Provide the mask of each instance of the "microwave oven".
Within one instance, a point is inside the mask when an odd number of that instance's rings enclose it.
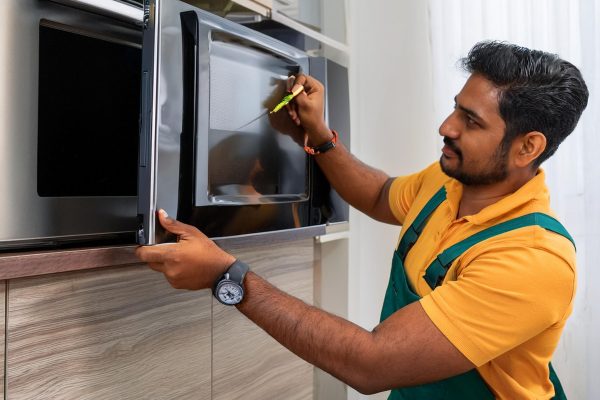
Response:
[[[151,244],[171,240],[156,222],[156,211],[161,208],[181,221],[194,225],[213,238],[218,238],[309,227],[347,220],[347,205],[331,190],[315,163],[291,137],[276,130],[264,112],[283,96],[287,77],[301,72],[313,75],[327,86],[326,118],[339,120],[342,141],[349,140],[347,69],[323,58],[310,57],[302,50],[277,39],[176,0],[144,0],[143,5],[129,0],[6,0],[2,21],[11,26],[8,44],[0,60],[4,65],[0,104],[2,166],[0,176],[0,250],[91,243],[128,243]],[[13,23],[17,15],[22,23]]]

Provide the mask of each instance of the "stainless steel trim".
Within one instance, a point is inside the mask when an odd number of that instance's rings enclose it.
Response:
[[[264,34],[257,32],[233,22],[204,11],[199,9],[195,9],[200,17],[200,23],[214,30],[225,32],[239,37],[248,41],[254,42],[259,46],[270,49],[274,52],[278,53],[282,56],[294,59],[307,58],[306,53],[294,47]]]
[[[107,241],[118,237],[127,236],[133,239],[133,231],[124,231],[122,232],[101,233],[93,234],[76,234],[50,237],[41,239],[37,237],[26,238],[11,240],[6,240],[0,241],[0,251],[3,251],[15,249],[40,248],[73,243],[80,243],[96,241]],[[0,260],[2,256],[0,253]]]
[[[147,158],[147,162],[139,168],[138,179],[138,215],[142,215],[142,226],[138,232],[138,243],[143,244],[156,244],[156,189],[157,141],[159,100],[158,96],[160,83],[159,75],[160,39],[160,28],[159,23],[160,9],[153,1],[145,6],[143,13],[147,18],[144,24],[143,44],[142,67],[143,72],[142,97],[141,135],[150,135],[140,140],[148,140],[145,154],[140,154],[141,157]],[[144,108],[145,103],[149,109]],[[147,113],[150,114],[149,121]],[[145,127],[150,124],[149,128]]]
[[[134,41],[118,39],[109,35],[96,33],[90,30],[85,29],[80,27],[76,27],[54,21],[44,19],[40,19],[40,26],[44,26],[80,35],[98,39],[108,42],[119,44],[123,44],[141,49],[143,44]]]
[[[252,245],[268,245],[286,241],[308,239],[316,237],[325,233],[325,225],[316,225],[306,227],[259,233],[220,238],[212,238],[219,246],[227,248],[238,247],[242,247]]]
[[[52,1],[77,8],[91,12],[115,18],[139,25],[142,23],[143,17],[143,7],[140,5],[138,6],[131,2],[127,2],[127,3],[115,0],[50,0]]]
[[[156,177],[157,173],[158,145],[159,113],[159,82],[156,81],[160,79],[159,73],[160,73],[159,67],[161,52],[161,41],[160,26],[155,25],[151,33],[154,37],[153,46],[153,59],[152,76],[156,84],[156,89],[152,91],[152,115],[150,145],[150,161],[149,165],[151,178],[149,191],[150,211],[148,218],[148,235],[149,240],[148,244],[156,244],[156,226],[158,222],[156,217],[157,207],[157,181]],[[152,3],[143,12],[148,15],[150,19],[154,19],[155,23],[158,25],[161,17],[161,8]]]
[[[229,21],[205,12],[198,12],[200,19],[200,38],[211,38],[200,44],[199,49],[199,69],[201,71],[198,84],[208,88],[210,66],[209,63],[212,47],[218,48],[213,44],[217,41],[213,38],[214,32],[223,32],[229,36],[250,42],[256,47],[264,49],[285,59],[297,61],[303,71],[307,73],[309,69],[308,56],[303,52],[294,47],[285,44],[275,39]],[[220,203],[229,204],[254,204],[250,198],[247,202],[240,196],[236,202],[223,196],[220,200],[209,195],[208,168],[209,152],[208,135],[202,133],[208,133],[210,116],[208,112],[210,105],[199,102],[199,134],[197,152],[197,159],[204,162],[197,164],[198,176],[196,190],[196,205],[208,205]],[[297,201],[304,198],[283,196],[279,199],[275,196],[261,196],[260,202]],[[209,100],[204,97],[204,101]]]

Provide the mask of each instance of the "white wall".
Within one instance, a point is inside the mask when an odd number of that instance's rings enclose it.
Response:
[[[433,117],[430,47],[428,33],[427,2],[407,0],[395,1],[370,0],[349,0],[349,21],[351,114],[352,118],[352,152],[365,163],[379,168],[394,176],[411,173],[421,169],[435,160],[441,146],[436,145],[439,141]],[[369,330],[377,324],[389,273],[392,254],[400,229],[373,221],[354,211],[350,215],[349,318]],[[358,393],[350,391],[349,398],[358,398]]]
[[[596,264],[600,256],[600,189],[600,165],[597,160],[600,137],[596,132],[600,122],[597,109],[596,95],[600,89],[600,56],[599,37],[600,0],[583,0],[568,2],[557,0],[543,0],[519,10],[505,1],[494,4],[499,13],[487,16],[493,19],[502,17],[506,24],[506,31],[494,31],[489,25],[479,26],[477,18],[468,18],[469,22],[461,25],[457,8],[444,1],[432,2],[444,8],[431,11],[442,12],[445,21],[463,26],[462,37],[447,38],[450,42],[472,39],[473,43],[481,38],[471,38],[482,31],[493,39],[508,39],[516,35],[531,39],[522,44],[553,51],[581,66],[591,92],[590,103],[578,129],[545,166],[552,195],[552,205],[578,243],[578,294],[575,309],[561,340],[553,362],[571,399],[600,399],[600,387],[596,382],[600,367],[600,291],[594,289],[600,281],[600,274]],[[447,82],[432,83],[433,67],[427,1],[374,1],[347,0],[349,13],[350,74],[353,153],[366,163],[380,168],[394,176],[416,171],[437,159],[441,145],[436,132],[440,118],[433,110],[445,102],[451,108],[452,100],[443,89]],[[351,212],[349,291],[349,318],[369,330],[377,324],[388,276],[392,251],[400,229],[374,222],[356,212]],[[455,44],[433,50],[445,60],[435,60],[438,68],[454,68],[456,59],[464,54],[450,54]],[[466,15],[479,12],[483,3],[477,0],[460,1]],[[581,25],[581,55],[579,43],[568,43],[574,36],[564,32],[577,30],[577,25]],[[350,390],[348,399],[366,398]],[[560,48],[546,48],[544,40]],[[528,16],[538,24],[523,23]],[[537,38],[536,45],[528,43]],[[580,15],[572,11],[580,8]]]
[[[598,161],[600,114],[598,113],[600,90],[600,0],[579,0],[579,4],[580,54],[576,64],[580,67],[590,93],[588,105],[576,130],[561,146],[554,157],[548,160],[546,168],[550,188],[552,205],[575,240],[577,247],[578,288],[573,312],[568,322],[554,357],[553,363],[570,399],[600,399],[600,387],[597,380],[600,373],[600,290],[600,270],[597,265],[600,258],[600,165]],[[561,54],[570,60],[567,49]]]

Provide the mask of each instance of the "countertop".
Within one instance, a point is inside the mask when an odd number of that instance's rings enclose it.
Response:
[[[63,272],[134,264],[140,262],[135,255],[136,245],[126,245],[124,246],[97,247],[83,248],[0,253],[0,279],[10,279]],[[225,238],[218,238],[214,240],[223,249],[231,249],[261,245],[273,245],[281,242],[323,237],[330,229],[326,229],[326,225],[318,225],[309,227]],[[335,224],[334,231],[347,230],[348,223]]]

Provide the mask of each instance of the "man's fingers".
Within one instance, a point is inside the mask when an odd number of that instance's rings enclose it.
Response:
[[[160,209],[157,214],[160,222],[163,227],[168,231],[174,234],[179,236],[184,237],[190,234],[194,230],[191,226],[183,223],[174,219],[169,217],[167,213],[162,209]]]
[[[303,74],[299,74],[296,78],[292,86],[289,91],[292,92],[293,92],[300,87],[305,87],[305,86],[307,82],[307,76]]]
[[[146,264],[152,269],[158,272],[164,273],[165,269],[165,264],[161,263],[154,262],[150,262]]]
[[[293,75],[290,75],[286,81],[286,91],[291,92],[292,90],[292,88],[296,79],[297,78]]]
[[[167,244],[169,245],[151,246],[141,246],[136,249],[136,254],[139,259],[144,262],[149,263],[164,263],[167,259],[167,254],[172,251],[170,247],[177,244]]]
[[[288,108],[288,115],[289,115],[291,119],[295,121],[298,117],[297,112],[295,107],[289,107]],[[289,106],[289,104],[287,105]]]
[[[299,74],[296,79],[292,88],[291,91],[293,91],[299,87],[299,86],[303,86],[305,94],[310,94],[321,89],[322,86],[320,82],[314,78],[310,76],[302,74]]]

